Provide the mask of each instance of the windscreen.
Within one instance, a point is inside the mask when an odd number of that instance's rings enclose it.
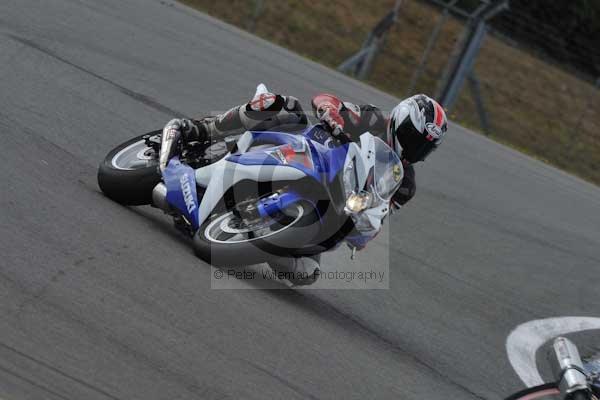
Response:
[[[400,186],[403,176],[403,170],[402,163],[396,153],[382,140],[378,138],[375,138],[375,155],[376,159],[374,171],[375,185],[376,194],[384,201],[389,201],[393,195]]]

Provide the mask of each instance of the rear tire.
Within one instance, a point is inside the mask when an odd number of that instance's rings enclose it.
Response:
[[[149,135],[157,135],[162,131],[155,131],[147,134],[136,137],[118,146],[109,152],[99,167],[97,178],[99,187],[106,196],[119,203],[125,205],[146,205],[152,203],[152,189],[161,181],[161,177],[158,171],[158,160],[146,160],[146,166],[141,166],[130,169],[117,168],[114,161],[119,153],[125,150],[130,146],[134,146],[133,151],[138,148],[135,144],[144,141],[143,137]]]

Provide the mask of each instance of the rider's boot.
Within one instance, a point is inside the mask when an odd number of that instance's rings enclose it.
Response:
[[[218,140],[227,137],[241,134],[248,130],[260,131],[267,130],[277,127],[278,130],[292,131],[302,129],[306,127],[308,120],[299,102],[295,97],[278,95],[270,93],[261,93],[247,103],[232,108],[224,113],[211,117],[189,121],[191,129],[186,132],[182,132],[186,141],[193,141]]]
[[[276,272],[283,273],[282,275],[293,284],[298,286],[309,285],[313,284],[318,280],[320,272],[320,254],[306,257],[276,257],[268,262],[269,266]]]

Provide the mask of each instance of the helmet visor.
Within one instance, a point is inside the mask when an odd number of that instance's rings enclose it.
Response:
[[[413,125],[409,117],[406,119],[396,131],[396,136],[402,148],[402,158],[411,163],[422,161],[433,151],[437,148],[437,144],[435,140],[432,141],[428,140],[426,134],[419,132]]]

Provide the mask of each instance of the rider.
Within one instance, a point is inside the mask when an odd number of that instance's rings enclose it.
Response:
[[[408,98],[400,102],[391,112],[389,118],[385,117],[380,109],[373,105],[358,105],[343,101],[334,95],[322,93],[313,97],[311,104],[316,117],[332,136],[338,138],[343,135],[352,140],[357,140],[361,134],[368,131],[386,141],[398,154],[404,166],[404,177],[401,185],[392,198],[393,205],[397,208],[406,203],[414,196],[416,189],[415,173],[412,164],[424,160],[440,143],[447,129],[447,121],[445,113],[440,104],[426,95],[420,94]],[[247,130],[299,130],[307,126],[308,120],[297,98],[264,92],[258,94],[249,102],[235,107],[220,115],[199,120],[175,119],[168,122],[163,131],[179,130],[185,142],[206,140],[216,136],[228,136],[242,133]],[[318,256],[307,259],[295,260],[292,269],[318,269]],[[365,244],[353,246],[362,248]]]

